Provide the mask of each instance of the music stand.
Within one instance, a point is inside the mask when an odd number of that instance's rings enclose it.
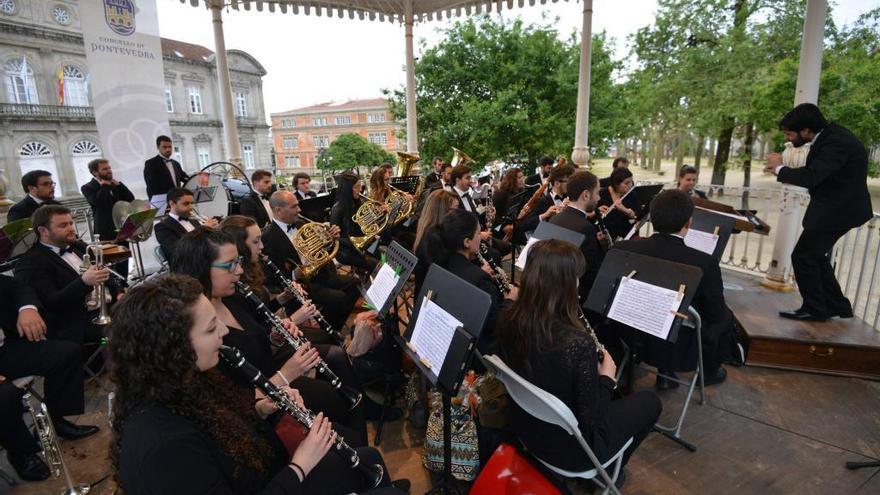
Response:
[[[400,177],[392,177],[390,180],[390,185],[404,192],[411,194],[415,194],[422,179],[420,176],[402,176]]]
[[[145,240],[159,210],[156,208],[132,213],[125,217],[118,231],[115,243],[129,241],[134,244],[134,250],[132,250],[132,256],[134,256],[135,267],[138,273],[135,279],[140,280],[145,277],[145,269],[143,264],[143,260],[140,248],[140,242]]]
[[[718,236],[717,243],[713,252],[709,253],[719,262],[727,243],[734,228],[734,219],[724,215],[717,214],[711,211],[702,209],[695,209],[692,218],[689,230],[695,230],[714,234]]]
[[[216,193],[217,186],[199,186],[193,191],[195,204],[203,203],[213,201],[215,197]]]
[[[36,232],[32,230],[31,218],[23,218],[7,224],[0,228],[0,266],[4,266],[11,261],[24,253],[39,240]]]
[[[526,245],[520,254],[521,259],[517,258],[517,265],[520,269],[524,269],[525,265],[525,258],[532,244],[540,240],[553,239],[563,240],[571,243],[579,249],[585,240],[585,235],[569,229],[547,222],[541,221]],[[522,261],[521,265],[518,261]]]
[[[361,294],[364,298],[376,311],[380,317],[386,315],[390,309],[396,309],[395,303],[397,296],[408,280],[418,262],[418,258],[402,246],[396,241],[387,246],[382,256],[382,262],[376,268],[373,273],[373,278],[378,275],[381,270],[383,265],[388,265],[395,273],[399,277],[394,287],[387,297],[384,301],[374,301],[368,295],[368,289],[360,287]]]
[[[335,189],[328,194],[324,194],[309,198],[299,201],[299,205],[303,216],[317,222],[324,222],[329,220],[329,213],[334,203],[336,194]]]
[[[452,476],[451,434],[451,404],[452,396],[456,395],[467,368],[473,355],[473,349],[485,323],[492,300],[488,294],[437,265],[431,265],[418,297],[406,333],[399,339],[405,352],[410,356],[418,369],[439,391],[442,399],[444,470],[440,481],[428,494],[450,493],[459,494]],[[455,330],[445,355],[442,365],[427,362],[410,343],[426,298],[447,312],[461,323]],[[439,372],[434,371],[439,366]]]

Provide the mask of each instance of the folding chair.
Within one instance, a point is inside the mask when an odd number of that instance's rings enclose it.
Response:
[[[584,438],[578,426],[578,422],[573,413],[560,399],[527,381],[507,366],[497,355],[487,355],[482,358],[488,369],[492,370],[505,386],[508,393],[518,406],[534,417],[542,421],[560,426],[569,434],[574,436],[595,467],[589,470],[577,472],[561,469],[535,456],[545,467],[566,478],[579,478],[591,480],[603,489],[602,495],[610,493],[621,495],[614,484],[621,470],[623,453],[632,444],[633,438],[629,439],[616,454],[603,464],[599,462],[594,453]],[[613,476],[609,476],[606,468],[614,463]]]
[[[17,388],[21,390],[26,394],[30,394],[38,401],[43,402],[43,398],[34,390],[33,386],[36,380],[36,376],[25,376],[12,380],[12,384]],[[0,469],[0,480],[1,480],[11,487],[20,484],[17,478],[11,475],[2,469]]]

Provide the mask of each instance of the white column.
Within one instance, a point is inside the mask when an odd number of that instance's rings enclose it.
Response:
[[[575,141],[571,159],[577,166],[586,166],[589,160],[588,139],[588,130],[591,66],[591,37],[593,5],[592,0],[583,0],[582,38],[579,69],[577,106],[575,136]]]
[[[233,102],[222,21],[223,0],[212,0],[211,5],[215,50],[215,55],[219,96],[221,119],[223,128],[227,154],[227,160],[238,165],[242,165],[241,152],[237,127],[233,109]]]
[[[805,189],[796,186],[782,185],[782,193],[781,210],[778,224],[775,229],[775,239],[771,263],[762,285],[771,288],[784,291],[793,290],[792,277],[791,253],[796,242],[798,225],[803,216],[803,199],[807,193]],[[817,103],[818,99],[827,5],[827,0],[808,0],[806,8],[794,104],[807,103]]]
[[[405,0],[405,17],[404,21],[405,29],[406,57],[406,108],[407,152],[412,153],[418,153],[417,117],[416,106],[415,86],[414,63],[413,24],[414,23],[413,8],[413,0]]]

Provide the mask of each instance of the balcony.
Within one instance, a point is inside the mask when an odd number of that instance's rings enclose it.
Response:
[[[92,107],[66,106],[52,105],[0,103],[0,117],[34,120],[48,119],[53,120],[77,120],[94,121],[94,113]]]

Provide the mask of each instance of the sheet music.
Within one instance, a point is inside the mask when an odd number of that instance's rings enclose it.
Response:
[[[711,255],[713,255],[720,237],[716,234],[697,230],[690,228],[688,231],[684,239],[685,245]]]
[[[438,305],[426,297],[423,302],[410,340],[410,344],[424,364],[433,372],[435,376],[439,376],[441,370],[456,330],[462,323]]]
[[[400,277],[395,272],[388,263],[383,263],[372,282],[366,294],[368,300],[377,311],[383,308],[389,297],[392,293],[398,282]]]
[[[631,327],[665,340],[668,336],[670,329],[683,298],[683,293],[623,276],[608,313],[608,317]]]
[[[542,240],[533,236],[528,239],[527,243],[522,249],[516,261],[515,265],[522,270],[524,269],[528,253],[532,245],[540,240]]]

